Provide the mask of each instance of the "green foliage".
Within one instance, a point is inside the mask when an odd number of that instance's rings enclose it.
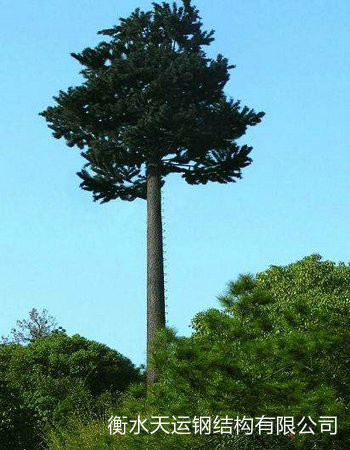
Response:
[[[160,334],[154,362],[158,369],[160,378],[146,399],[142,386],[132,389],[115,409],[113,414],[133,418],[139,413],[144,417],[155,415],[222,416],[239,417],[278,416],[313,417],[317,419],[321,416],[338,416],[338,433],[335,437],[325,434],[286,436],[238,436],[212,435],[208,436],[163,434],[132,436],[108,436],[107,424],[94,420],[82,427],[72,426],[76,433],[74,438],[70,428],[57,432],[53,432],[51,450],[77,450],[83,434],[85,449],[136,450],[222,449],[229,450],[286,450],[290,449],[345,450],[349,448],[350,348],[350,269],[348,265],[324,261],[316,254],[288,266],[282,267],[274,266],[255,276],[240,276],[237,281],[229,284],[227,292],[222,296],[224,309],[211,309],[196,315],[193,321],[193,333],[190,338],[178,337],[170,330]]]
[[[140,381],[141,375],[128,359],[106,346],[77,335],[70,337],[62,332],[56,332],[46,337],[37,339],[25,346],[11,344],[0,346],[0,375],[1,391],[0,402],[1,418],[0,435],[1,449],[21,450],[38,447],[43,439],[43,426],[54,423],[65,423],[70,414],[86,410],[98,412],[105,409],[107,402],[126,389],[131,382]]]
[[[227,183],[241,177],[241,170],[252,162],[249,155],[252,148],[246,145],[239,145],[236,141],[244,135],[248,126],[253,126],[260,122],[263,114],[242,106],[239,101],[227,98],[223,90],[229,78],[229,70],[233,68],[221,54],[215,59],[208,58],[203,49],[213,41],[213,31],[203,31],[198,11],[189,0],[184,0],[182,6],[154,3],[152,11],[144,12],[137,8],[127,19],[121,19],[117,27],[99,32],[110,40],[101,42],[96,48],[87,48],[78,54],[71,55],[85,67],[81,72],[85,80],[82,85],[61,92],[55,97],[56,105],[41,113],[47,121],[55,138],[64,138],[70,147],[77,146],[88,163],[78,174],[82,179],[81,188],[93,192],[94,199],[104,202],[117,198],[132,200],[136,198],[146,198],[146,168],[150,165],[158,165],[162,177],[172,173],[178,173],[190,184],[206,183],[212,181]]]

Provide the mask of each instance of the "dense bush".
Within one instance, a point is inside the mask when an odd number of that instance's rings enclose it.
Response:
[[[34,341],[25,346],[14,344],[0,346],[0,450],[39,450],[39,446],[43,441],[44,428],[55,423],[64,426],[70,414],[83,408],[96,412],[105,408],[106,401],[124,391],[130,383],[141,379],[140,373],[127,358],[106,346],[77,335],[70,337],[59,331]]]
[[[350,348],[350,269],[348,265],[324,261],[315,255],[285,267],[274,266],[255,276],[241,276],[229,285],[227,292],[220,298],[223,309],[211,309],[197,315],[193,321],[193,334],[188,338],[180,338],[170,331],[159,335],[158,350],[154,363],[160,372],[159,380],[146,397],[143,386],[132,388],[114,411],[115,415],[133,418],[139,413],[145,418],[153,415],[178,416],[244,416],[250,417],[267,416],[310,416],[317,419],[321,416],[338,416],[338,434],[334,436],[328,434],[272,436],[245,436],[212,434],[208,436],[164,434],[117,435],[109,436],[106,422],[94,420],[84,424],[78,417],[67,425],[51,432],[51,450],[76,450],[82,448],[92,450],[147,450],[211,450],[218,448],[229,450],[284,450],[291,449],[344,450],[349,448]]]

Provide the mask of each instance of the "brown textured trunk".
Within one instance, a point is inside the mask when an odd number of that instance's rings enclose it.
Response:
[[[156,332],[165,326],[165,308],[164,285],[163,250],[162,225],[161,208],[161,179],[158,166],[150,164],[147,169],[147,384],[148,386],[155,382],[157,375],[155,369],[151,367],[151,363],[154,339]]]

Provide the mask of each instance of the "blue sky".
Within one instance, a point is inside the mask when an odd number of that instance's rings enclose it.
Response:
[[[350,3],[346,0],[196,0],[205,26],[216,30],[216,39],[208,53],[213,56],[220,51],[236,66],[226,91],[229,95],[266,114],[262,124],[250,130],[242,141],[254,146],[252,165],[245,170],[243,180],[229,185],[188,186],[177,176],[170,176],[164,188],[164,207],[168,324],[188,335],[191,316],[203,309],[217,305],[216,297],[238,273],[262,271],[272,264],[287,264],[312,253],[321,253],[325,259],[348,262],[350,258],[350,57]],[[0,127],[1,198],[0,207],[0,283],[1,301],[0,334],[7,334],[17,319],[25,317],[31,307],[47,308],[70,334],[77,333],[107,344],[141,364],[145,359],[145,313],[146,210],[144,201],[127,202],[113,201],[106,205],[93,204],[89,193],[79,190],[77,172],[83,164],[79,152],[52,138],[44,120],[37,114],[51,103],[58,90],[80,83],[79,64],[68,54],[99,43],[96,31],[114,25],[119,17],[127,16],[135,7],[148,8],[151,2],[143,0],[17,0],[1,0],[0,35],[0,90],[1,94]]]

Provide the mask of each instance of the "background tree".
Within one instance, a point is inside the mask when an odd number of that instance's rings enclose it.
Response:
[[[10,336],[2,336],[2,344],[10,343],[19,344],[25,344],[46,336],[56,331],[60,330],[64,331],[61,327],[57,327],[57,320],[44,309],[40,312],[35,308],[32,308],[29,312],[29,319],[17,320],[17,327],[12,328]]]
[[[78,335],[70,337],[60,330],[45,337],[33,340],[26,346],[14,344],[0,346],[0,441],[2,450],[19,450],[44,448],[44,428],[56,424],[65,424],[70,415],[83,419],[87,411],[94,414],[105,412],[109,402],[126,389],[130,383],[142,381],[143,376],[128,358],[102,344],[84,338]]]
[[[223,183],[233,182],[241,176],[241,170],[252,162],[249,156],[251,147],[237,143],[249,127],[258,124],[264,115],[246,107],[241,107],[240,102],[226,97],[224,88],[229,78],[229,70],[234,67],[220,54],[215,59],[207,58],[204,50],[213,40],[213,31],[203,31],[198,11],[189,0],[183,0],[182,6],[153,3],[152,11],[144,12],[137,8],[127,19],[120,19],[119,25],[99,33],[110,38],[94,48],[87,48],[78,54],[72,54],[84,67],[81,73],[84,78],[83,84],[69,89],[55,97],[56,105],[41,113],[46,119],[56,138],[65,138],[68,146],[80,148],[87,163],[79,173],[82,188],[92,192],[95,200],[105,202],[118,198],[131,201],[137,198],[147,199],[147,350],[149,367],[153,339],[157,330],[165,325],[164,285],[161,207],[161,188],[168,173],[179,173],[188,184],[205,184],[209,181]],[[148,368],[148,382],[155,381],[155,372]]]
[[[72,438],[71,428],[61,429],[56,436],[65,436],[62,443],[53,438],[50,450],[79,450],[82,440],[86,448],[116,450],[140,450],[146,448],[150,450],[211,450],[215,449],[236,450],[304,450],[308,449],[327,450],[348,450],[350,443],[350,363],[350,266],[322,260],[317,254],[287,266],[273,266],[255,276],[244,275],[231,283],[221,299],[224,308],[216,309],[212,308],[196,315],[193,321],[193,334],[189,337],[177,337],[169,330],[156,338],[165,340],[162,345],[158,345],[155,360],[158,371],[158,381],[153,387],[154,395],[146,397],[141,389],[133,389],[115,409],[114,415],[124,415],[133,419],[138,412],[145,418],[160,414],[167,416],[200,416],[259,417],[294,416],[296,424],[305,417],[338,416],[338,431],[337,435],[321,434],[319,423],[313,435],[278,435],[254,434],[246,437],[243,433],[222,434],[213,432],[209,435],[144,434],[120,438],[116,436],[103,448],[108,432],[105,423],[93,421]]]

